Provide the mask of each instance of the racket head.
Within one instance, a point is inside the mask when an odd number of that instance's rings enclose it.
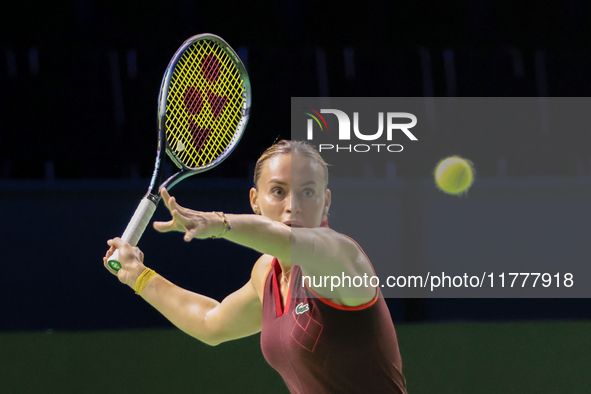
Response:
[[[232,151],[240,140],[249,118],[251,102],[251,88],[247,70],[237,54],[223,39],[215,35],[207,33],[194,36],[185,41],[172,58],[163,77],[158,103],[159,151],[164,147],[171,160],[182,170],[177,180],[193,174],[211,169],[223,161]],[[172,187],[171,182],[167,182],[167,187]]]

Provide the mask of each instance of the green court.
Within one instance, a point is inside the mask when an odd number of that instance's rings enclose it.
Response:
[[[163,330],[137,330],[127,331],[0,333],[0,393],[260,393],[287,393],[281,377],[267,365],[261,353],[258,336],[209,347],[175,329]],[[406,377],[410,394],[435,393],[492,393],[587,393],[591,384],[589,369],[591,362],[591,322],[526,322],[522,323],[473,323],[399,324],[397,328]]]

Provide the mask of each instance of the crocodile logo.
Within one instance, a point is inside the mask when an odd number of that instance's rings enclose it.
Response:
[[[308,303],[304,304],[303,302],[299,304],[298,304],[295,309],[295,313],[298,315],[302,314],[308,311],[309,311],[309,307]]]

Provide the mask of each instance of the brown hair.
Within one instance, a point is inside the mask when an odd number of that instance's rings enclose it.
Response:
[[[281,140],[265,150],[256,163],[254,173],[254,186],[256,189],[258,180],[259,180],[263,165],[266,161],[277,155],[285,155],[295,153],[297,153],[304,157],[311,158],[321,165],[324,170],[325,176],[325,184],[328,185],[328,165],[320,155],[314,146],[304,141],[285,140]]]

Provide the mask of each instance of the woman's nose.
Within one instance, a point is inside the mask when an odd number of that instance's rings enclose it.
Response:
[[[291,213],[300,211],[300,205],[297,196],[290,194],[287,199],[287,203],[286,210]]]

